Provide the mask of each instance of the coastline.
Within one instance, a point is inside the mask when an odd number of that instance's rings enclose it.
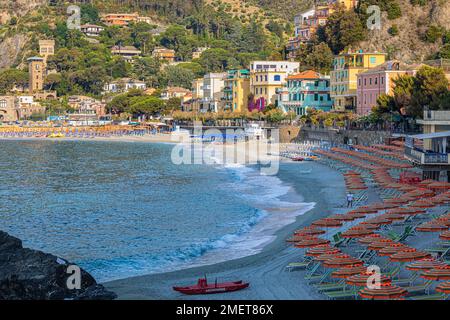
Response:
[[[154,135],[136,136],[116,136],[106,137],[84,138],[79,137],[77,138],[66,137],[60,138],[38,137],[0,137],[0,141],[56,141],[54,142],[63,141],[91,141],[114,142],[143,142],[166,143],[176,143],[180,142],[177,140],[175,135],[167,134],[152,134]]]
[[[289,201],[291,197],[294,202],[315,203],[314,207],[310,210],[295,217],[295,221],[283,226],[272,234],[274,239],[264,245],[259,253],[218,263],[192,267],[169,272],[139,276],[109,281],[103,283],[107,289],[117,293],[119,299],[204,299],[206,296],[184,296],[170,289],[175,285],[187,285],[196,283],[197,279],[206,274],[211,282],[216,276],[220,281],[239,280],[250,281],[250,288],[242,291],[231,293],[208,296],[209,299],[320,299],[319,295],[311,290],[304,281],[301,272],[285,272],[285,266],[291,262],[299,261],[300,251],[287,244],[285,240],[297,229],[309,224],[314,220],[337,212],[337,208],[342,205],[345,194],[344,180],[340,173],[328,167],[316,162],[305,162],[301,163],[281,160],[280,170],[277,176],[285,185],[291,187],[291,191],[280,197],[280,201]],[[178,143],[170,134],[160,134],[156,135],[103,137],[87,138],[4,138],[0,140],[57,141],[76,141],[166,143]],[[228,143],[223,150],[221,144],[213,144],[213,149],[226,152],[236,146]],[[275,160],[274,156],[266,155],[258,160],[265,161]],[[237,152],[245,152],[245,143],[240,143]],[[248,160],[256,160],[251,152],[247,154]],[[294,287],[290,284],[298,284]]]
[[[241,291],[223,294],[209,295],[207,299],[248,299],[252,300],[267,299],[320,299],[320,295],[312,291],[303,278],[301,272],[286,272],[285,267],[288,263],[297,261],[300,257],[300,251],[286,243],[286,239],[295,230],[310,223],[314,220],[334,213],[342,207],[345,194],[344,180],[341,174],[334,170],[316,162],[302,163],[285,162],[280,165],[279,178],[286,184],[291,186],[295,192],[303,197],[304,202],[316,202],[315,206],[309,211],[296,217],[295,222],[283,227],[274,234],[275,239],[264,247],[260,253],[237,259],[204,266],[189,268],[171,272],[132,277],[103,283],[107,289],[111,290],[117,294],[119,299],[205,299],[204,295],[194,296],[186,296],[172,290],[173,285],[187,285],[196,283],[197,279],[206,274],[211,280],[216,278],[220,280],[242,280],[250,282],[250,288]],[[303,169],[312,170],[310,174],[302,174]],[[293,171],[291,166],[296,166],[300,170]]]

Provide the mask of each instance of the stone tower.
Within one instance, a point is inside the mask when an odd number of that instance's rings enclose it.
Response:
[[[30,93],[42,91],[43,89],[45,74],[45,63],[44,58],[38,57],[32,57],[28,59],[27,59],[29,66],[29,91]]]

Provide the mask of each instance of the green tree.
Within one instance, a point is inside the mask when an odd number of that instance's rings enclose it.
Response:
[[[433,110],[444,110],[450,109],[449,93],[448,86],[449,88],[449,83],[442,69],[430,67],[431,66],[424,66],[419,69],[414,78],[414,86],[410,111],[412,115],[421,117],[423,113],[423,109],[425,106]]]
[[[314,45],[310,53],[306,56],[305,61],[306,65],[313,69],[323,73],[329,73],[332,67],[333,60],[334,56],[333,53],[326,43],[319,43],[318,45]]]
[[[367,32],[358,15],[353,11],[349,11],[340,6],[335,12],[331,14],[325,26],[318,29],[323,29],[318,32],[319,41],[325,41],[335,54],[340,53],[345,48],[361,41],[365,40]]]
[[[176,66],[167,66],[164,70],[162,74],[162,79],[160,80],[163,85],[172,86],[177,86],[187,88],[191,88],[192,82],[196,77],[194,73],[190,70],[182,67]]]
[[[7,69],[5,70],[0,72],[0,93],[4,94],[11,90],[15,86],[16,86],[23,89],[28,83],[28,73],[24,71],[22,71],[18,69]]]
[[[199,62],[206,72],[220,72],[226,70],[229,64],[231,57],[230,52],[223,49],[214,48],[216,49],[209,49],[203,52],[199,60]]]

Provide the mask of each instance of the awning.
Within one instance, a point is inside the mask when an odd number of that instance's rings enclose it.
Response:
[[[429,133],[413,135],[408,136],[409,138],[421,140],[426,139],[439,138],[446,137],[450,137],[450,131],[445,131],[441,132]]]

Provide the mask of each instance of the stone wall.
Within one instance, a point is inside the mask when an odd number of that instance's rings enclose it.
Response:
[[[389,131],[376,131],[354,130],[330,129],[319,128],[309,127],[303,127],[300,131],[299,136],[294,140],[298,141],[311,140],[326,141],[330,142],[334,144],[346,144],[351,143],[355,144],[370,145],[384,143],[389,136],[391,135]]]
[[[286,125],[284,126],[280,126],[279,129],[279,133],[280,143],[289,143],[294,141],[297,139],[300,132],[300,128],[298,126]]]

